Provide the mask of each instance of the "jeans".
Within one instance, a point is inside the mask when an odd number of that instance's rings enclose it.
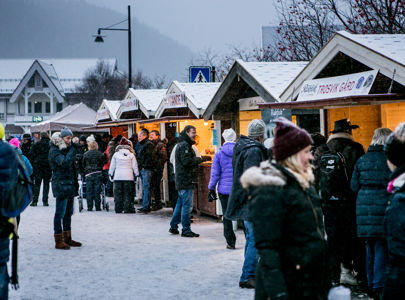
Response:
[[[244,262],[240,279],[241,282],[246,282],[251,278],[255,277],[257,261],[258,259],[257,250],[255,247],[253,228],[253,223],[248,221],[244,221],[244,225],[245,229],[244,231],[246,240],[245,246],[244,257]]]
[[[134,212],[133,195],[133,190],[134,182],[132,181],[114,181],[114,196],[115,208],[115,212],[120,213],[124,210],[124,212],[129,213]]]
[[[42,202],[47,204],[48,200],[49,190],[51,174],[49,174],[49,171],[45,171],[40,169],[35,169],[33,175],[34,179],[33,192],[33,203],[37,203],[38,201],[39,194],[40,192],[41,182],[43,182],[43,187]]]
[[[191,231],[190,224],[190,206],[192,206],[193,200],[194,189],[188,189],[184,190],[178,190],[178,199],[176,205],[170,224],[171,228],[177,229],[181,220],[182,228],[182,233]]]
[[[367,278],[369,287],[375,289],[382,288],[384,287],[386,271],[387,251],[387,247],[385,239],[381,238],[367,238],[366,242]]]
[[[223,216],[222,220],[223,224],[223,233],[226,240],[227,244],[231,246],[235,246],[236,238],[235,234],[233,230],[232,221],[228,219]],[[227,208],[227,207],[229,195],[226,195],[218,193],[218,196],[221,203],[222,209],[225,215]]]
[[[154,204],[158,205],[161,204],[161,196],[160,185],[163,174],[163,170],[158,170],[154,171],[152,176],[151,179],[151,189],[153,190],[154,198]]]
[[[140,173],[141,174],[142,182],[142,189],[143,193],[142,204],[142,208],[146,210],[149,210],[150,208],[150,186],[152,174],[153,172],[150,170],[148,170],[142,169]]]
[[[9,277],[7,268],[7,264],[6,263],[0,265],[0,299],[7,300],[8,298],[8,293]]]
[[[94,204],[97,211],[101,209],[100,205],[101,201],[100,195],[101,191],[101,184],[102,176],[101,172],[97,173],[86,176],[86,186],[87,206],[88,210],[92,210]]]
[[[68,197],[70,198],[56,198],[56,208],[54,218],[54,234],[58,234],[62,233],[62,224],[63,226],[63,231],[70,231],[71,229],[71,217],[73,214],[73,204],[74,198],[72,197]]]

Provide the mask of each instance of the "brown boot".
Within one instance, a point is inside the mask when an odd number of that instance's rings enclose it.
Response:
[[[63,231],[64,242],[70,246],[73,247],[81,247],[82,245],[81,243],[76,241],[72,240],[71,231]]]
[[[55,248],[58,249],[66,250],[70,249],[70,246],[64,242],[63,236],[62,233],[60,234],[54,234],[55,244]]]

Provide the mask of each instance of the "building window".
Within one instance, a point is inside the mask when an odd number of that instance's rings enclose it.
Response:
[[[50,102],[46,102],[45,104],[46,106],[45,112],[48,113],[52,112],[50,110]]]
[[[4,120],[5,118],[5,114],[4,113],[0,113],[0,120]]]
[[[61,103],[57,103],[56,107],[56,111],[58,112],[62,111],[63,107],[63,104]]]
[[[34,103],[34,113],[42,113],[42,102],[36,101]]]
[[[30,102],[28,102],[28,113],[32,113],[32,103]]]
[[[38,73],[35,75],[35,88],[42,88],[43,84],[42,86],[42,79]]]

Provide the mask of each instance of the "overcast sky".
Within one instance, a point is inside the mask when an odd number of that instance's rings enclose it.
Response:
[[[225,53],[229,45],[235,45],[248,47],[261,45],[261,25],[277,25],[277,15],[274,8],[273,0],[132,0],[85,0],[93,4],[106,7],[122,13],[126,16],[127,4],[131,5],[131,12],[139,21],[152,27],[164,34],[187,46],[197,53],[205,49],[211,48]]]

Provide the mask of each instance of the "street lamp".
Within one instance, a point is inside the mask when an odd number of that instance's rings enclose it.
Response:
[[[95,35],[95,39],[94,42],[99,43],[105,42],[104,41],[102,34],[101,36],[101,31],[105,30],[116,31],[127,31],[128,33],[128,87],[129,89],[132,85],[132,65],[131,44],[131,20],[130,9],[130,5],[128,5],[128,19],[104,28],[98,28],[97,35]],[[128,20],[128,28],[110,28],[115,26],[124,22]]]

